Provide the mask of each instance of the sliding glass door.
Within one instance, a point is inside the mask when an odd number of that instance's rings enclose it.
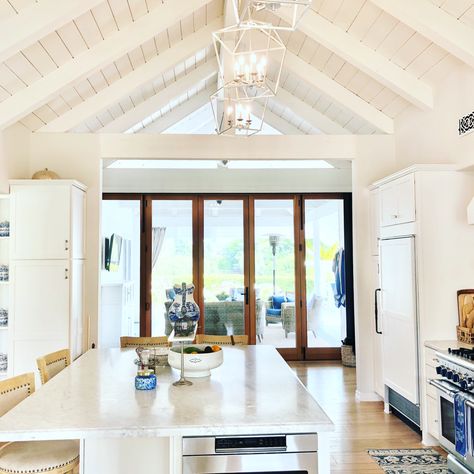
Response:
[[[244,216],[247,205],[247,199],[228,199],[212,198],[203,200],[202,204],[203,222],[203,241],[202,248],[203,268],[202,281],[204,306],[203,329],[204,333],[218,335],[235,335],[248,334],[246,311],[248,304],[248,284],[246,274],[245,251],[247,243],[244,221]]]
[[[269,344],[279,348],[297,348],[297,333],[295,298],[296,294],[295,287],[295,252],[294,199],[254,199],[254,209],[255,287],[256,340],[258,344]]]
[[[305,260],[306,294],[305,302],[306,316],[306,345],[306,355],[316,357],[331,358],[338,349],[342,341],[346,336],[346,306],[347,300],[345,280],[345,255],[344,218],[343,199],[320,199],[304,199]]]
[[[151,332],[153,336],[166,335],[171,334],[171,325],[167,316],[168,310],[175,296],[174,285],[181,285],[182,282],[189,283],[193,281],[193,199],[165,199],[161,200],[151,199],[152,211],[151,250],[149,254],[151,269]]]

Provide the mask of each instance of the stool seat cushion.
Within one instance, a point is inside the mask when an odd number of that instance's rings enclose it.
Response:
[[[0,470],[10,473],[20,474],[41,473],[55,469],[69,466],[73,467],[78,460],[79,456],[79,441],[75,440],[66,440],[64,441],[39,441],[17,442],[10,443],[0,450]]]

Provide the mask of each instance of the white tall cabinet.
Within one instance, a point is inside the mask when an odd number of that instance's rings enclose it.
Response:
[[[12,345],[14,374],[32,371],[36,372],[36,358],[47,353],[69,347],[73,360],[81,355],[86,347],[87,327],[84,306],[85,225],[86,187],[77,181],[69,180],[15,180],[10,182],[11,210],[11,254],[12,288],[11,293],[13,318]]]
[[[375,354],[379,360],[374,364],[377,392],[381,394],[381,380],[387,387],[387,376],[398,364],[403,371],[417,370],[418,381],[420,423],[423,434],[423,441],[428,444],[436,443],[436,413],[432,411],[433,401],[425,380],[433,375],[427,369],[423,345],[426,340],[456,340],[457,308],[456,291],[462,288],[472,288],[474,283],[474,226],[467,225],[466,208],[474,194],[474,173],[456,171],[454,167],[447,165],[420,165],[403,170],[378,181],[372,187],[372,206],[378,208],[378,214],[372,211],[372,241],[382,239],[386,243],[413,240],[413,251],[414,297],[409,296],[412,286],[407,283],[411,277],[408,271],[398,276],[401,266],[398,259],[389,278],[399,278],[396,296],[397,303],[407,300],[414,300],[416,305],[416,339],[415,354],[409,354],[410,345],[408,335],[395,351],[384,348],[384,342],[390,331],[388,313],[390,308],[384,308],[383,276],[381,277],[382,291],[379,295],[379,321],[378,328],[382,335],[377,334],[374,313],[373,334]],[[380,260],[380,252],[372,247],[373,258],[378,260],[378,265],[373,265],[374,283],[374,292],[377,287],[376,278],[377,267],[383,271],[388,271]],[[388,360],[392,366],[387,367]]]

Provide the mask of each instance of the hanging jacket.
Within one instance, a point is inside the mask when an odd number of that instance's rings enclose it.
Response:
[[[345,260],[344,249],[341,248],[334,256],[332,269],[335,275],[334,296],[336,308],[345,307],[346,305],[346,299],[345,276]]]

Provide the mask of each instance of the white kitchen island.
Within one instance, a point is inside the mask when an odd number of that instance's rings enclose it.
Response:
[[[329,453],[325,433],[333,430],[332,422],[287,365],[275,349],[269,346],[248,346],[243,347],[224,347],[224,364],[213,371],[210,377],[193,379],[193,386],[176,387],[171,384],[180,377],[178,372],[168,367],[158,370],[158,388],[148,392],[135,391],[134,384],[136,367],[132,362],[137,357],[133,350],[110,349],[89,351],[28,398],[0,419],[0,441],[63,439],[81,439],[81,470],[84,474],[159,473],[181,474],[181,458],[182,436],[199,436],[318,433],[318,473],[329,473]]]

